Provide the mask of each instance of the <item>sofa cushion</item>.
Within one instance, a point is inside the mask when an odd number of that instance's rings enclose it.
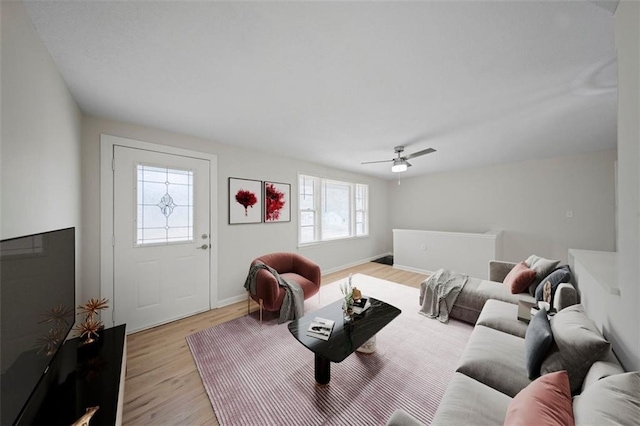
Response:
[[[392,415],[387,422],[385,426],[423,426],[423,424],[410,414],[402,409],[396,409],[392,414]]]
[[[588,318],[583,309],[582,305],[575,305],[566,308],[556,314],[551,320],[551,328],[554,340],[551,348],[541,367],[541,374],[563,370],[567,370],[569,377],[572,393],[580,391],[584,378],[592,364],[606,355],[610,348],[610,344],[597,329],[592,320]]]
[[[431,425],[463,425],[467,424],[480,425],[492,425],[501,424],[504,420],[508,405],[511,401],[510,397],[487,386],[461,373],[455,373],[446,390]]]
[[[640,417],[640,372],[631,372],[610,376],[602,379],[587,388],[582,394],[575,397],[573,407],[575,418],[577,424],[611,425],[626,425],[637,424]]]
[[[518,337],[524,338],[527,330],[527,323],[517,319],[518,315],[518,305],[497,300],[491,299],[485,303],[476,324],[481,325],[511,334]]]
[[[461,358],[457,371],[466,375],[509,396],[513,397],[530,383],[525,366],[524,353],[524,339],[477,324],[472,332]]]
[[[532,255],[525,260],[525,264],[531,269],[536,270],[536,277],[535,279],[529,288],[529,292],[531,296],[534,296],[536,288],[539,282],[551,273],[557,266],[561,262],[558,260],[550,260],[536,255]]]
[[[535,297],[536,301],[546,301],[553,307],[553,299],[558,285],[562,283],[568,283],[571,278],[571,273],[568,264],[556,269],[543,279],[537,286],[535,292]],[[545,286],[548,286],[550,294],[548,300],[545,300],[544,294]]]
[[[553,341],[553,337],[550,324],[548,319],[546,310],[543,307],[531,320],[525,335],[525,364],[530,381],[536,379],[540,374],[540,367]]]
[[[568,376],[565,370],[545,375],[537,379],[515,396],[509,405],[504,422],[505,425],[529,425],[534,424],[538,426],[549,425],[574,425],[572,402]]]
[[[512,294],[518,294],[528,289],[529,285],[531,285],[536,277],[536,272],[528,267],[524,262],[520,262],[508,273],[503,282],[510,290]]]
[[[541,280],[552,272],[557,266],[561,262],[558,260],[552,260],[540,257],[536,255],[532,255],[523,262],[527,265],[526,266],[535,271],[537,276],[538,280]]]
[[[585,392],[586,388],[596,383],[603,378],[625,372],[623,368],[612,351],[610,349],[608,352],[601,360],[597,361],[592,365],[584,379],[581,392]]]
[[[483,280],[477,278],[469,277],[466,284],[458,296],[449,316],[455,318],[474,324],[475,324],[486,302],[490,299],[495,299],[518,305],[518,300],[524,300],[535,304],[535,299],[527,293],[511,294],[510,290],[502,283],[493,281]]]

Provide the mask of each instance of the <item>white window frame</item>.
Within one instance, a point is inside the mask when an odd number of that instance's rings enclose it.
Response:
[[[368,236],[369,232],[368,202],[369,196],[368,185],[359,184],[355,184],[354,191],[354,233],[356,237],[361,236]],[[358,234],[358,223],[357,216],[360,211],[363,217],[363,231],[362,235]],[[363,189],[362,199],[362,209],[357,209],[358,190]]]
[[[328,243],[345,240],[359,238],[365,238],[369,236],[369,185],[343,181],[304,174],[300,173],[298,176],[298,246],[301,247]],[[349,187],[349,218],[348,235],[338,237],[322,239],[322,222],[323,208],[322,201],[327,183],[344,185]],[[301,180],[306,179],[313,182],[313,203],[311,208],[302,209],[302,202],[303,198],[301,193],[302,189]],[[312,241],[308,241],[302,242],[302,228],[310,225],[303,226],[302,215],[307,212],[311,212],[314,216],[313,226],[314,232]],[[363,214],[363,232],[358,234],[356,219],[358,211]],[[362,209],[356,209],[356,196],[359,190],[363,191],[363,198]]]

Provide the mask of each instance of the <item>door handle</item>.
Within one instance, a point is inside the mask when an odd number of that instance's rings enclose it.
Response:
[[[208,244],[203,244],[202,246],[198,247],[195,248],[198,249],[206,250],[210,247],[209,246]]]

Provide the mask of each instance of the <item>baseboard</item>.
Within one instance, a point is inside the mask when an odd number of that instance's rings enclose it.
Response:
[[[415,268],[407,266],[399,265],[394,263],[393,268],[421,274],[430,275],[434,272],[422,269]]]
[[[334,268],[326,269],[322,271],[322,275],[326,275],[345,269],[363,264],[374,260],[382,257],[389,256],[393,254],[391,251],[386,253],[374,256],[354,262],[347,264]]]
[[[220,300],[218,302],[217,308],[219,308],[230,305],[247,300],[247,296],[246,291],[244,294]]]

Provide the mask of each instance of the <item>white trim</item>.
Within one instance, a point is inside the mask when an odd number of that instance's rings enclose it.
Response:
[[[127,337],[125,333],[123,348],[123,351],[121,364],[120,379],[118,395],[117,404],[116,419],[115,426],[121,426],[122,422],[124,406],[124,393],[126,376],[127,366],[126,368],[127,360]]]
[[[210,165],[210,236],[209,241],[211,245],[210,252],[210,309],[218,308],[218,187],[217,180],[218,160],[217,155],[119,137],[101,133],[100,138],[100,236],[100,295],[112,302],[101,316],[106,324],[114,325],[113,317],[113,272],[114,264],[112,239],[114,234],[113,224],[114,218],[113,207],[114,203],[113,172],[113,156],[115,145],[195,158],[209,161]]]
[[[410,267],[408,266],[398,265],[394,263],[393,268],[402,270],[421,274],[430,275],[434,272],[422,269]]]
[[[141,327],[129,330],[128,326],[126,331],[127,335],[151,329],[165,325],[182,319],[197,315],[211,311],[209,309],[199,310],[185,315],[181,315],[169,318],[160,323],[156,324],[148,325]]]
[[[300,249],[310,248],[319,246],[328,245],[339,244],[339,243],[370,238],[370,235],[364,236],[358,236],[342,237],[331,239],[320,241],[309,242],[309,243],[298,244],[297,248]]]
[[[241,302],[245,302],[245,304],[247,300],[247,296],[246,292],[242,295],[236,296],[224,299],[218,301],[218,308],[219,308],[237,303]]]
[[[481,238],[495,240],[499,237],[502,232],[502,229],[492,229],[483,233],[456,232],[448,231],[419,230],[404,229],[393,229],[391,232],[401,234],[410,233],[414,234],[417,233],[435,235],[444,235],[450,237],[466,237]]]

